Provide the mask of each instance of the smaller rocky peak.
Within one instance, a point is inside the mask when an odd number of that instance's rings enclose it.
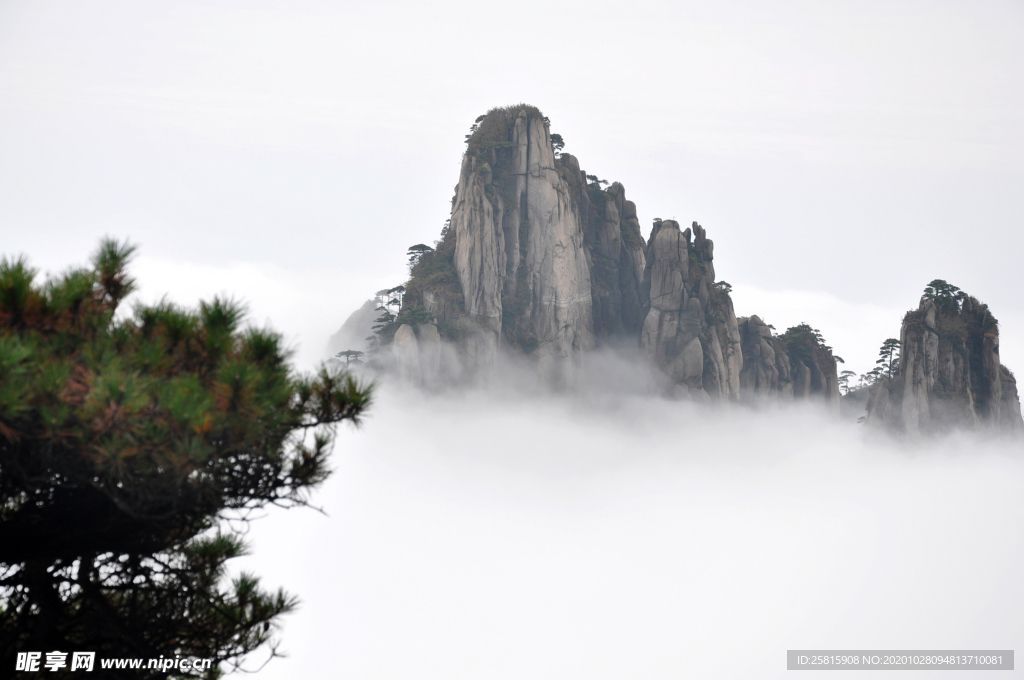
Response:
[[[734,399],[738,397],[742,362],[739,332],[727,284],[716,285],[712,271],[697,254],[691,228],[681,230],[677,221],[657,219],[654,223],[647,249],[643,289],[647,313],[641,332],[641,349],[692,399]]]
[[[911,435],[933,434],[958,428],[971,429],[982,427],[1018,432],[1024,429],[1016,386],[1012,372],[1000,363],[998,348],[998,322],[987,305],[943,280],[936,279],[927,286],[917,308],[906,313],[902,323],[896,359],[890,363],[888,374],[877,373],[869,392],[865,419],[868,424]]]
[[[771,326],[757,316],[739,319],[743,365],[740,376],[741,387],[748,398],[807,399],[839,408],[839,392],[837,360],[819,332],[804,322],[790,328],[780,335],[775,335]]]

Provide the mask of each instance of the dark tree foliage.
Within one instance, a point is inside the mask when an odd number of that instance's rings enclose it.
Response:
[[[183,656],[213,658],[212,678],[241,663],[245,655],[266,644],[272,656],[278,619],[297,603],[283,591],[266,592],[249,573],[226,583],[225,562],[245,552],[238,534],[253,511],[271,505],[305,505],[308,491],[324,480],[334,426],[345,419],[356,422],[369,403],[370,391],[348,376],[323,369],[314,377],[297,376],[290,370],[280,336],[267,330],[241,329],[242,306],[219,298],[190,311],[167,303],[135,307],[133,315],[115,315],[118,305],[134,288],[125,268],[134,248],[104,240],[90,268],[77,269],[41,284],[24,259],[0,259],[0,668],[12,672],[16,651],[96,651],[97,658]],[[121,671],[129,677],[167,677],[154,671]]]
[[[552,147],[556,157],[558,157],[564,148],[565,144],[564,140],[560,134],[554,133],[550,135],[552,144]]]
[[[335,357],[345,359],[345,365],[348,366],[353,362],[360,363],[359,359],[363,356],[364,352],[356,350],[345,350],[336,354]]]
[[[851,370],[843,370],[838,377],[838,383],[841,394],[845,395],[850,393],[852,389],[850,385],[850,380],[856,377],[856,373]]]
[[[869,386],[873,385],[882,378],[882,369],[877,366],[866,373],[860,376],[860,384]]]
[[[889,338],[883,342],[879,350],[879,359],[875,361],[879,370],[879,375],[883,374],[887,377],[891,378],[898,372],[899,366],[899,354],[901,345],[900,340],[893,338]]]
[[[408,248],[407,253],[409,258],[408,261],[409,268],[414,268],[422,256],[426,253],[433,252],[433,248],[424,244],[417,244]]]
[[[944,280],[937,279],[930,282],[925,288],[923,293],[923,297],[934,301],[940,310],[949,313],[954,313],[959,311],[960,305],[967,296],[961,289],[954,285],[950,284]]]
[[[825,344],[824,338],[818,329],[814,329],[805,323],[801,323],[796,326],[788,328],[786,332],[778,336],[788,350],[790,357],[798,360],[808,365],[814,360],[814,356],[820,351],[831,352],[832,347]],[[837,363],[845,363],[841,357],[830,355]]]
[[[421,305],[407,303],[407,291],[404,284],[393,288],[378,291],[377,298],[380,304],[375,310],[382,312],[372,327],[373,335],[366,339],[370,342],[371,355],[375,354],[391,343],[399,327],[404,324],[409,324],[413,325],[432,322],[435,317]],[[413,268],[414,273],[424,260],[435,254],[432,249],[423,253]],[[393,307],[397,312],[392,312]]]

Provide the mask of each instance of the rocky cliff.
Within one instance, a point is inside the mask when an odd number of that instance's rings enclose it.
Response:
[[[557,385],[571,382],[581,353],[603,344],[636,348],[670,377],[680,393],[696,399],[738,400],[745,387],[753,393],[777,396],[838,398],[835,361],[818,336],[811,347],[775,337],[759,319],[737,320],[727,284],[715,279],[713,243],[698,223],[682,231],[676,222],[655,219],[648,241],[643,240],[635,203],[626,199],[625,187],[587,174],[573,155],[557,153],[548,121],[534,106],[498,108],[479,118],[471,130],[452,204],[451,217],[434,249],[426,249],[413,266],[400,313],[391,325],[409,327],[400,335],[392,328],[393,356],[406,373],[412,364],[410,352],[423,338],[422,323],[435,323],[440,337],[458,347],[463,375],[479,375],[492,365],[500,347],[534,358],[541,374]]]
[[[917,309],[907,313],[903,320],[900,339],[900,355],[895,375],[881,377],[871,388],[867,404],[866,423],[912,434],[939,432],[956,428],[974,429],[980,427],[1020,432],[1024,427],[1015,379],[1011,371],[1000,363],[998,324],[987,305],[938,280],[938,288],[929,286]]]
[[[836,360],[818,332],[805,323],[792,327],[780,336],[775,336],[769,325],[756,316],[739,320],[743,366],[740,376],[740,385],[744,393],[756,398],[778,398],[782,400],[808,398],[819,399],[838,406],[840,395]]]
[[[572,357],[594,346],[593,308],[590,269],[584,248],[586,208],[579,200],[581,177],[564,162],[556,162],[547,120],[529,106],[491,111],[479,124],[469,142],[452,206],[451,227],[455,236],[454,264],[463,295],[464,313],[478,325],[470,345],[483,362],[506,340],[536,355],[543,371],[554,374],[572,371]]]
[[[640,333],[640,345],[643,352],[690,394],[736,399],[739,395],[742,356],[738,327],[731,299],[725,287],[716,284],[713,265],[713,244],[701,226],[694,222],[691,228],[681,231],[677,222],[656,220],[650,236],[640,298],[647,310]]]

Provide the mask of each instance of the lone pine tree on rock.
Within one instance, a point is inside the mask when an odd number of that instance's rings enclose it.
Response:
[[[889,338],[883,342],[879,350],[879,358],[876,363],[880,373],[884,373],[885,377],[892,378],[898,370],[900,343],[899,339]]]
[[[262,589],[256,576],[244,574],[227,583],[224,563],[244,552],[243,541],[222,519],[229,515],[245,522],[252,511],[269,505],[304,506],[309,492],[328,476],[326,464],[335,424],[345,420],[356,422],[369,403],[370,392],[348,376],[323,369],[314,377],[297,376],[290,367],[278,333],[241,327],[242,306],[219,298],[192,311],[165,302],[136,306],[131,316],[114,314],[135,285],[125,269],[134,248],[106,239],[88,268],[75,269],[41,284],[24,259],[0,259],[0,668],[13,669],[17,651],[95,651],[99,657],[199,656],[230,667],[268,642],[271,655],[279,616],[296,606],[295,597]],[[146,670],[131,677],[166,677]]]
[[[336,354],[335,357],[345,359],[345,365],[348,366],[353,362],[359,363],[359,359],[363,356],[364,352],[356,350],[345,350]]]

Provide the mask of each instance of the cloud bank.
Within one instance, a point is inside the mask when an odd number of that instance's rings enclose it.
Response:
[[[254,555],[243,564],[301,596],[305,604],[287,620],[283,636],[290,658],[270,663],[260,677],[487,678],[768,678],[784,676],[786,648],[1015,648],[1022,639],[1024,594],[1017,569],[1024,554],[1024,464],[1019,443],[965,436],[913,444],[878,438],[808,407],[710,410],[622,391],[597,397],[478,393],[431,398],[385,385],[362,429],[340,432],[334,460],[336,472],[318,497],[328,515],[305,511],[276,513],[253,525]]]

